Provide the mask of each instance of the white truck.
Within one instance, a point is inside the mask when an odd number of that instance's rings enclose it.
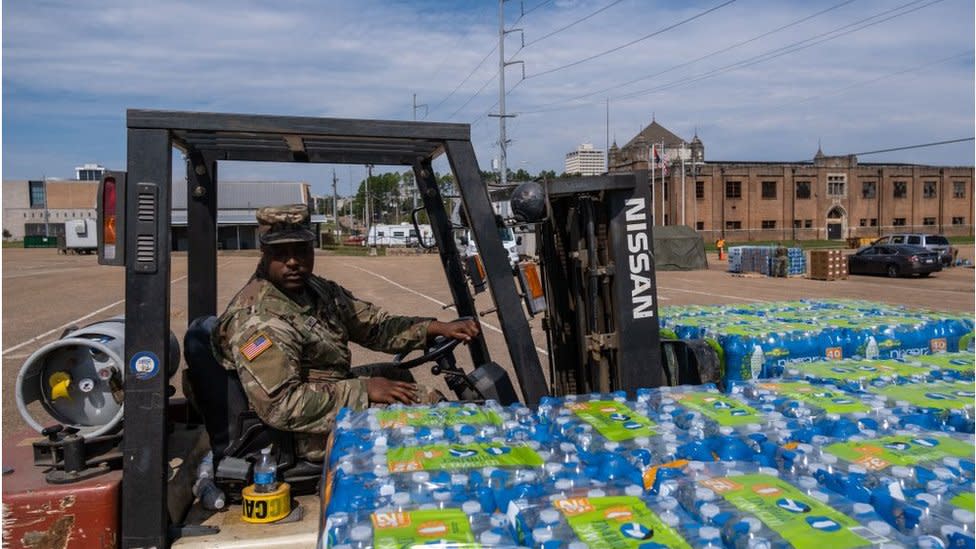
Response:
[[[88,254],[97,252],[97,244],[96,221],[92,218],[69,220],[65,222],[65,231],[63,242],[59,242],[59,252],[66,254],[70,253],[81,254]]]

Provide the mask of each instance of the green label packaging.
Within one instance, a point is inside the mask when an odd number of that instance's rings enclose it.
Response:
[[[929,368],[921,365],[901,362],[887,359],[883,360],[830,362],[817,362],[805,364],[802,369],[803,374],[824,379],[837,379],[847,381],[869,381],[886,377],[902,377],[911,378],[924,377],[930,372]]]
[[[407,512],[392,512],[374,513],[371,517],[374,533],[373,545],[375,549],[400,549],[413,546],[434,545],[456,549],[479,549],[480,547],[471,531],[467,516],[460,509],[438,509]]]
[[[959,508],[972,512],[976,512],[976,495],[972,492],[964,492],[956,496],[950,500],[951,504]]]
[[[872,546],[872,542],[879,541],[879,536],[838,511],[809,496],[782,480],[768,475],[754,474],[705,480],[698,483],[712,490],[740,511],[753,515],[797,549],[849,549]]]
[[[633,549],[649,547],[661,547],[681,549],[690,549],[690,545],[672,528],[666,524],[637,497],[631,496],[619,496],[615,497],[571,498],[553,501],[553,505],[562,512],[577,537],[588,545],[589,549]]]
[[[653,429],[655,424],[647,418],[635,412],[624,404],[616,401],[585,401],[587,402],[572,403],[567,406],[581,419],[591,425],[603,436],[612,441],[621,441],[643,436],[651,436],[657,433]]]
[[[458,425],[502,425],[502,418],[495,411],[463,407],[447,407],[445,408],[413,409],[393,410],[382,410],[378,412],[377,418],[382,428],[398,428],[406,426],[422,427],[427,426],[433,426],[440,427]]]
[[[825,451],[849,462],[859,464],[869,470],[878,471],[893,466],[911,466],[952,456],[959,457],[970,457],[973,452],[972,444],[948,437],[920,433],[916,435],[905,435],[887,436],[867,441],[856,441],[837,443],[827,446]]]
[[[756,410],[745,404],[733,398],[724,396],[720,394],[707,392],[687,392],[685,393],[675,393],[670,396],[684,407],[699,412],[723,426],[738,426],[763,422]]]
[[[870,408],[858,399],[839,391],[831,391],[822,386],[818,386],[800,382],[776,382],[772,383],[759,383],[758,387],[772,391],[778,395],[796,400],[822,409],[828,413],[845,414],[849,413],[870,412]]]
[[[490,443],[476,443],[472,444],[441,444],[421,446],[393,448],[388,451],[387,458],[389,471],[393,473],[404,472],[438,470],[452,470],[487,467],[541,467],[544,461],[534,450],[524,445],[510,445]]]
[[[903,385],[892,385],[880,388],[874,388],[870,391],[896,401],[905,401],[915,406],[945,410],[961,410],[968,406],[972,407],[976,393],[973,382],[937,382],[920,385],[909,384]]]

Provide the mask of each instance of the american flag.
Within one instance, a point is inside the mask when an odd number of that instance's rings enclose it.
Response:
[[[264,333],[259,333],[240,348],[241,352],[249,361],[254,359],[267,349],[271,347],[272,342]]]

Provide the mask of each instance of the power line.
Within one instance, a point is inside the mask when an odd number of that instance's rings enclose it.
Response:
[[[803,23],[809,20],[852,3],[857,0],[846,0],[840,3],[787,24],[781,26],[748,39],[709,53],[692,60],[676,65],[664,70],[637,78],[620,84],[555,102],[540,105],[535,109],[544,109],[548,107],[577,100],[596,95],[602,95],[606,93],[647,79],[656,77],[687,66],[756,41],[781,31]],[[540,110],[526,111],[526,113],[542,112]]]
[[[852,153],[857,156],[862,156],[881,153],[898,151],[944,145],[976,140],[976,137],[968,137],[966,138],[962,138],[914,145],[885,149],[872,151]]]
[[[532,75],[525,77],[528,79],[539,77],[572,67],[615,52],[663,33],[699,18],[733,3],[737,0],[727,0],[727,1],[705,11],[632,41],[605,51],[576,61],[571,63]]]
[[[440,107],[458,91],[483,64],[497,49],[497,43],[482,59],[476,66],[448,95],[448,96],[441,100],[432,110],[436,110]]]
[[[581,18],[576,20],[565,26],[551,32],[537,39],[530,41],[524,47],[528,47],[566,30],[622,2],[624,0],[615,0],[606,6]]]
[[[449,120],[455,116],[469,104],[473,100],[492,82],[497,78],[499,72],[495,71],[497,72],[479,88],[472,97],[471,97],[447,118]]]
[[[530,14],[544,6],[552,2],[554,0],[544,0],[540,2],[540,3],[526,11],[523,12],[520,16],[513,24],[517,24],[520,21],[526,16]]]

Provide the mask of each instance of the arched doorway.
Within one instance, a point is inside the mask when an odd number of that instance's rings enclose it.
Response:
[[[835,206],[827,212],[826,219],[826,231],[828,240],[837,240],[841,239],[847,222],[846,217],[846,211],[840,206]]]

